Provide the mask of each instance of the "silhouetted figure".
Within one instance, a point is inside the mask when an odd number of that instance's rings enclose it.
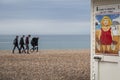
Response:
[[[38,39],[40,38],[36,37],[33,37],[31,41],[31,44],[33,48],[31,50],[35,51],[34,50],[36,49],[38,53]]]
[[[24,35],[21,37],[19,44],[20,44],[20,51],[26,53],[24,45],[26,44],[24,43],[24,37],[26,36]],[[23,49],[23,50],[22,49]],[[21,50],[22,50],[22,51]]]
[[[39,37],[37,37],[35,45],[37,46],[37,53],[38,51],[38,43]]]
[[[19,52],[20,53],[21,53],[19,48],[18,41],[18,37],[17,35],[13,42],[14,47],[13,48],[12,53],[14,53],[14,51],[16,48],[16,46]]]
[[[32,35],[28,35],[26,38],[25,42],[26,46],[27,53],[29,54],[29,39],[31,36]]]

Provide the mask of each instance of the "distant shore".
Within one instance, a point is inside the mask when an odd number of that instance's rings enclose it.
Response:
[[[37,53],[37,54],[42,53],[42,54],[45,53],[52,53],[50,54],[54,53],[52,54],[56,53],[60,54],[61,53],[67,53],[65,52],[69,53],[74,52],[72,53],[78,52],[76,53],[81,52],[85,52],[85,53],[90,51],[90,49],[43,49],[41,50],[37,51],[39,52],[33,51],[35,52],[30,52],[30,54]],[[0,54],[12,54],[12,50],[0,50]],[[19,54],[17,49],[16,49],[14,54]],[[25,53],[20,53],[23,54],[27,54]]]
[[[24,54],[19,54],[17,50],[16,50],[15,54],[12,54],[11,50],[0,50],[0,64],[1,62],[0,69],[0,80],[90,80],[90,50],[88,49],[82,49],[80,50],[39,50],[39,52],[35,52],[28,54],[22,53]]]

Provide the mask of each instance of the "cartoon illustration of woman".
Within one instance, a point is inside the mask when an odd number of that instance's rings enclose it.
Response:
[[[111,51],[112,37],[112,33],[111,29],[112,21],[109,16],[104,16],[101,21],[100,24],[101,22],[101,28],[99,33],[99,37],[98,35],[102,49],[102,53],[110,53]]]

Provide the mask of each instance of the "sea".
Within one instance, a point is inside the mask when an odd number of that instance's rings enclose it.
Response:
[[[89,49],[90,47],[90,35],[31,35],[30,41],[33,37],[39,37],[39,41],[38,44],[39,42],[38,46],[39,44],[39,49],[42,50],[52,49],[56,50],[57,48],[57,50],[66,49]],[[13,41],[15,37],[15,35],[0,35],[0,50],[12,50],[13,48]],[[20,38],[20,37],[23,35],[19,35],[19,40]],[[30,47],[31,48],[32,48],[31,44]]]

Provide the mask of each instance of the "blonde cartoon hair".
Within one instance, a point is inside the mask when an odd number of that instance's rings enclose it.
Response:
[[[109,16],[104,16],[101,21],[101,26],[105,26],[104,24],[104,20],[107,19],[108,20],[108,24],[107,27],[108,26],[112,25],[112,21]]]

